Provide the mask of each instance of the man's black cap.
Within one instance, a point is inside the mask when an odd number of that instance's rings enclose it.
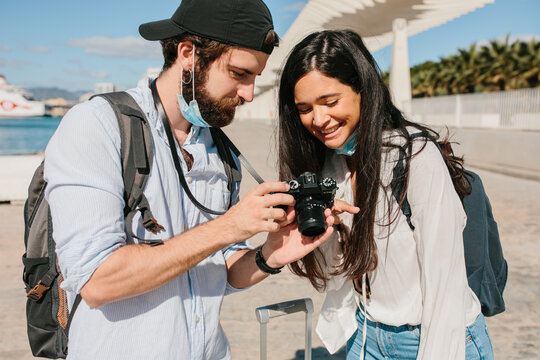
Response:
[[[264,41],[269,30],[273,29],[273,21],[269,10],[262,0],[182,0],[181,4],[171,18],[140,25],[139,30],[142,37],[148,40],[161,40],[187,33],[229,44],[260,51],[270,54],[274,48],[273,44],[264,46]]]

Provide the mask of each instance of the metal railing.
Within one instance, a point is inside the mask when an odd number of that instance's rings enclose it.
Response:
[[[525,89],[475,94],[468,94],[411,99],[410,108],[410,117],[413,121],[431,126],[442,126],[470,128],[495,128],[525,130],[540,130],[540,88]]]

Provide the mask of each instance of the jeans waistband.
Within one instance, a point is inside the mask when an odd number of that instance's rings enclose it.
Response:
[[[408,324],[397,326],[388,325],[380,322],[377,322],[366,319],[368,326],[380,328],[386,331],[393,332],[397,333],[405,331],[411,331],[417,328],[421,328],[421,325],[412,325]],[[356,315],[358,323],[363,323],[364,317],[363,310],[364,312],[364,307],[360,304],[361,309],[358,309]]]

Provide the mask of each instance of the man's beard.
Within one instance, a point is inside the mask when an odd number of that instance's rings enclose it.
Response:
[[[230,124],[233,120],[235,113],[236,106],[242,105],[245,101],[240,98],[224,98],[220,100],[216,100],[211,97],[205,87],[207,80],[208,82],[207,71],[196,71],[192,81],[195,81],[195,88],[196,98],[202,118],[212,127],[224,127]],[[193,97],[193,84],[190,82],[187,84],[182,83],[183,89],[183,98],[189,103]],[[185,71],[184,74],[184,79],[189,78],[189,72]]]

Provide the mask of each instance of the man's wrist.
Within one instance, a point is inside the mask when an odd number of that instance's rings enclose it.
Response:
[[[230,227],[230,223],[224,214],[211,221],[206,222],[205,224],[212,227],[213,231],[220,236],[215,236],[223,247],[240,242],[244,240],[239,238]]]
[[[255,254],[255,261],[258,268],[262,271],[269,274],[276,274],[281,272],[281,269],[285,266],[277,267],[272,267],[268,265],[264,257],[262,249],[263,249],[263,245],[257,249],[257,250]]]

